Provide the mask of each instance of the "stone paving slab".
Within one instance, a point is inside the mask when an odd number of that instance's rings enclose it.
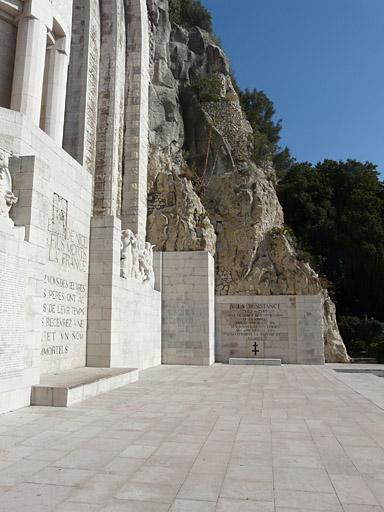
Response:
[[[31,407],[0,416],[0,510],[6,512],[244,512],[384,512],[384,408],[380,397],[384,396],[384,379],[372,375],[335,373],[333,366],[296,366],[266,367],[216,365],[212,367],[161,366],[141,373],[140,381],[87,400],[68,409]]]

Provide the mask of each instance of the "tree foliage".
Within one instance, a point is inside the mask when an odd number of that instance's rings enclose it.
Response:
[[[169,13],[171,22],[180,25],[190,27],[197,26],[206,31],[212,34],[212,18],[210,12],[203,6],[199,0],[169,0]]]
[[[384,324],[375,319],[361,318],[354,316],[340,316],[338,319],[338,323],[341,335],[349,353],[352,355],[358,353],[363,353],[367,354],[375,352],[376,345],[384,343]]]
[[[284,210],[287,224],[292,227],[301,247],[314,255],[318,270],[333,283],[339,314],[373,317],[384,322],[384,185],[379,179],[375,166],[370,163],[362,163],[352,160],[341,162],[327,160],[314,166],[307,163],[293,165],[279,183],[278,194]]]
[[[272,162],[279,173],[285,172],[293,163],[293,159],[288,148],[282,148],[279,146],[280,134],[282,127],[282,121],[274,119],[276,113],[273,103],[263,91],[259,91],[255,89],[251,91],[247,89],[244,91],[238,90],[241,106],[253,130],[252,143],[253,152],[252,157],[256,163],[262,165],[268,162]]]

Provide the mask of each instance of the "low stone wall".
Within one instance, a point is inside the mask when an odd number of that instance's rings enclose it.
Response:
[[[279,358],[284,363],[313,364],[324,364],[324,347],[322,333],[322,302],[320,296],[216,296],[216,362],[228,362],[229,358]]]

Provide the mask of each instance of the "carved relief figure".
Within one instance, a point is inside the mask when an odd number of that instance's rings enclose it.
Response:
[[[17,199],[12,191],[12,182],[10,173],[8,167],[8,156],[5,152],[0,150],[0,217],[9,218],[9,212],[13,205],[17,203]]]
[[[67,228],[68,206],[68,201],[56,193],[54,193],[53,200],[52,225],[52,231],[62,236],[64,236],[66,232]]]
[[[128,229],[123,231],[122,230],[121,250],[121,276],[125,278],[138,278],[139,274],[138,242],[134,234],[131,230]]]
[[[154,287],[155,277],[154,279],[153,262],[153,247],[150,243],[140,244],[133,232],[128,229],[123,231],[122,230],[121,249],[121,277],[138,279],[144,283],[149,283],[151,287]]]
[[[139,254],[139,266],[142,277],[143,282],[148,282],[154,288],[154,282],[153,259],[153,246],[147,241]]]

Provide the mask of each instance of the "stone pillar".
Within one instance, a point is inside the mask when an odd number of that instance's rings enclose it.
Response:
[[[100,0],[101,24],[101,46],[99,80],[98,123],[94,188],[94,215],[108,215],[117,216],[120,212],[123,148],[124,124],[125,63],[126,39],[124,22],[125,14],[123,0]]]
[[[41,126],[43,130],[59,144],[62,144],[63,137],[65,109],[66,89],[68,70],[68,53],[66,47],[66,38],[64,37],[57,40],[56,43],[48,48],[46,54],[45,76],[44,91],[44,100],[41,119]]]
[[[98,99],[99,73],[101,36],[100,31],[100,7],[99,0],[73,0],[73,16],[69,73],[67,89],[66,111],[63,148],[93,175],[95,171],[96,153],[97,125]]]
[[[115,318],[118,313],[118,308],[113,303],[113,285],[116,278],[120,279],[120,260],[121,224],[120,220],[112,216],[96,216],[91,219],[90,255],[89,275],[88,304],[87,347],[87,367],[112,367],[113,348],[119,343]]]
[[[31,121],[39,126],[40,118],[44,71],[47,40],[47,26],[45,21],[36,17],[31,12],[31,2],[26,3],[24,13],[26,14],[19,20],[16,50],[11,105],[11,109],[18,111],[28,116]]]
[[[143,241],[146,237],[147,201],[147,175],[148,153],[148,114],[149,74],[149,34],[147,6],[145,0],[125,0],[127,16],[127,47],[125,125],[124,150],[124,164],[121,217],[123,229],[131,229]]]

